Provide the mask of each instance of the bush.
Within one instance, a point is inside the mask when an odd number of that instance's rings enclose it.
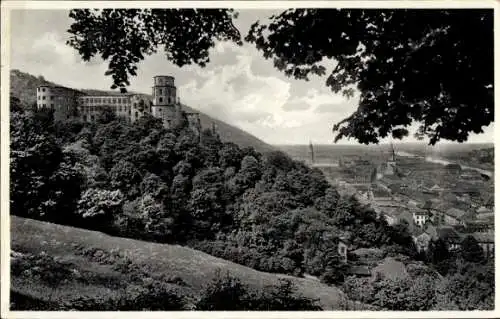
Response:
[[[222,276],[219,269],[216,273],[214,278],[211,283],[206,286],[202,292],[202,296],[196,305],[196,309],[201,310],[230,310],[234,311],[241,310],[248,310],[250,305],[247,299],[248,295],[247,287],[241,283],[239,279],[231,276],[227,273]]]
[[[307,298],[296,292],[296,288],[290,280],[280,279],[280,284],[276,286],[269,285],[259,292],[249,290],[247,286],[241,283],[239,279],[233,277],[227,272],[223,277],[218,270],[212,282],[206,286],[200,299],[196,305],[196,309],[201,310],[231,310],[235,311],[240,310],[265,311],[276,310],[321,310],[321,306],[317,305],[317,300],[312,300]]]

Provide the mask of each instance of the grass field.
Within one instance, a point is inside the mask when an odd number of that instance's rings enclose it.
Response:
[[[88,278],[83,283],[79,282],[63,283],[55,288],[46,286],[43,282],[28,281],[22,276],[12,276],[11,281],[11,290],[30,298],[35,298],[47,302],[65,300],[71,300],[82,295],[95,297],[118,293],[120,286],[127,278],[110,264],[103,263],[80,253],[82,247],[100,250],[104,252],[117,251],[135,264],[146,266],[151,275],[166,275],[181,278],[184,284],[177,286],[181,293],[196,298],[205,284],[211,280],[218,268],[237,277],[251,288],[260,290],[263,286],[278,283],[279,278],[291,278],[301,293],[307,297],[317,299],[324,310],[346,309],[346,296],[337,288],[324,285],[313,279],[299,278],[261,272],[188,248],[175,245],[159,244],[109,236],[103,233],[11,216],[11,250],[23,254],[39,254],[43,252],[50,256],[70,264],[74,267],[73,271]],[[360,307],[349,302],[349,309]]]

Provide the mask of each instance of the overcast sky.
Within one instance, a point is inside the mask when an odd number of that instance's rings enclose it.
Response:
[[[170,63],[161,53],[146,58],[139,66],[138,75],[131,79],[130,91],[151,93],[152,77],[156,75],[173,75],[176,79],[176,83],[181,101],[199,110],[236,126],[254,135],[271,144],[305,144],[311,140],[315,143],[333,143],[332,125],[349,115],[356,107],[356,99],[346,100],[342,97],[334,94],[325,86],[323,78],[314,78],[308,82],[294,80],[286,77],[274,68],[271,60],[265,60],[257,50],[249,44],[239,47],[230,43],[218,43],[211,54],[211,63],[205,68],[190,66],[179,68]],[[63,85],[81,89],[96,89],[109,90],[112,78],[104,76],[108,64],[98,59],[86,63],[82,61],[76,51],[64,43],[68,37],[67,30],[71,22],[66,10],[17,10],[12,12],[11,39],[11,67],[37,76],[42,74],[47,80]],[[267,10],[241,10],[236,25],[244,36],[254,20],[263,20],[275,12]],[[470,142],[493,142],[493,124],[486,129],[484,134],[471,136]],[[413,142],[414,138],[408,138],[404,141]],[[348,141],[341,143],[354,143]]]

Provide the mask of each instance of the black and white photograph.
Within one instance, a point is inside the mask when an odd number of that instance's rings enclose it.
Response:
[[[286,1],[115,2],[35,2],[6,1],[2,3],[2,205],[2,318],[20,312],[28,319],[31,312],[117,312],[111,319],[127,312],[269,311],[363,313],[420,313],[423,317],[437,311],[446,311],[470,318],[495,314],[495,164],[494,160],[495,60],[495,33],[499,3],[448,1],[393,2],[379,1],[321,3]]]

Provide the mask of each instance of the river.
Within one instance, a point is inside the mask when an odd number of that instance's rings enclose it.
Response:
[[[426,163],[427,162],[440,164],[442,165],[455,164],[457,163],[444,159],[435,157],[427,156],[425,158]],[[494,172],[486,170],[480,168],[468,166],[460,164],[459,164],[462,168],[463,169],[473,170],[477,171],[482,174],[484,174],[490,177],[492,177]],[[423,157],[411,153],[400,151],[396,153],[398,156],[411,157]]]

